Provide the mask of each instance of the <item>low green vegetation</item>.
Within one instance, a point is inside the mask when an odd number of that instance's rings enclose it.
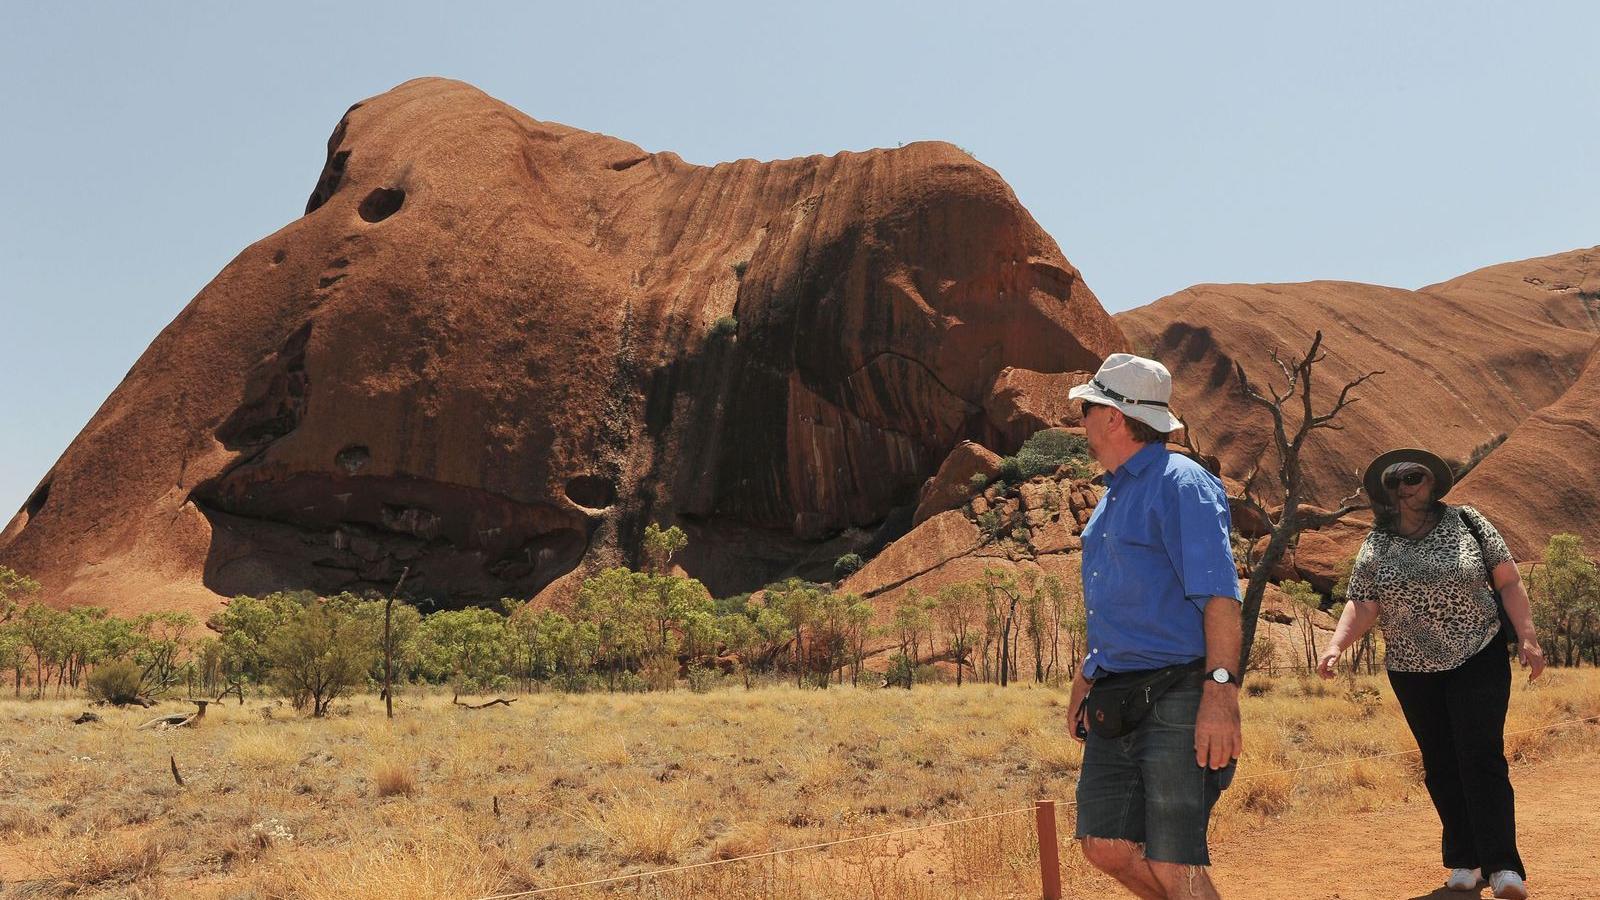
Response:
[[[995,481],[1013,485],[1044,475],[1052,475],[1065,466],[1067,476],[1074,478],[1087,478],[1095,475],[1096,469],[1085,437],[1062,429],[1046,429],[1033,433],[1015,455],[1003,457]],[[977,481],[978,476],[973,476],[974,489],[982,487]]]

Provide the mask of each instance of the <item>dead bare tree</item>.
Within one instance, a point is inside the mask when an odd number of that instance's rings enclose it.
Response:
[[[1323,333],[1318,330],[1305,356],[1287,363],[1274,348],[1271,358],[1281,371],[1284,381],[1283,388],[1267,387],[1264,392],[1251,383],[1242,365],[1236,362],[1236,373],[1242,395],[1251,403],[1267,411],[1273,422],[1273,444],[1278,460],[1278,480],[1285,500],[1276,520],[1255,496],[1253,487],[1260,472],[1260,456],[1245,480],[1240,505],[1257,513],[1270,527],[1267,546],[1257,559],[1251,560],[1243,605],[1242,656],[1239,665],[1242,674],[1255,636],[1261,604],[1271,571],[1298,540],[1300,532],[1321,527],[1367,505],[1354,502],[1361,495],[1361,488],[1341,500],[1336,510],[1312,514],[1300,508],[1305,486],[1301,455],[1312,432],[1321,429],[1339,431],[1344,427],[1333,420],[1347,407],[1358,400],[1351,391],[1382,371],[1366,372],[1343,386],[1333,407],[1322,413],[1315,412],[1312,396],[1314,366],[1327,358],[1322,349]],[[1297,423],[1290,424],[1285,409],[1297,400],[1300,408]]]
[[[385,600],[383,640],[384,654],[384,681],[382,694],[385,704],[386,718],[393,720],[392,684],[393,660],[392,620],[393,605],[409,572],[409,566],[403,568],[394,590]]]

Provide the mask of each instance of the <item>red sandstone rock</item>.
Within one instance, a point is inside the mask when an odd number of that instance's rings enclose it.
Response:
[[[996,173],[947,143],[777,161],[698,166],[609,137],[535,120],[459,82],[421,78],[351,108],[329,140],[327,162],[303,217],[244,250],[163,330],[0,536],[0,562],[38,577],[54,602],[210,611],[220,596],[285,588],[390,590],[404,566],[412,592],[455,601],[532,595],[574,570],[630,560],[646,522],[683,520],[722,539],[693,543],[680,562],[720,594],[749,588],[793,566],[812,540],[877,521],[906,503],[961,438],[981,438],[989,389],[1006,366],[1050,373],[1091,369],[1126,342],[1074,269]]]
[[[1359,471],[1379,452],[1398,446],[1423,446],[1457,460],[1559,398],[1578,376],[1600,325],[1600,250],[1582,250],[1492,267],[1416,291],[1340,282],[1275,285],[1199,285],[1116,317],[1133,345],[1165,362],[1175,376],[1174,411],[1190,425],[1202,449],[1219,457],[1223,474],[1242,479],[1260,459],[1262,474],[1256,492],[1266,501],[1282,498],[1275,481],[1276,453],[1268,449],[1270,420],[1239,397],[1233,370],[1238,361],[1259,385],[1282,382],[1269,355],[1275,346],[1288,355],[1305,351],[1315,330],[1322,329],[1327,359],[1315,370],[1314,393],[1319,411],[1329,407],[1339,389],[1358,374],[1378,370],[1385,372],[1357,390],[1360,400],[1340,418],[1344,431],[1317,431],[1304,451],[1309,502],[1330,508],[1359,485]]]
[[[1539,561],[1550,535],[1568,532],[1582,536],[1587,554],[1600,552],[1600,411],[1600,343],[1596,344],[1583,373],[1561,397],[1525,420],[1449,494],[1449,503],[1475,505],[1496,526],[1520,561]],[[1590,282],[1585,288],[1587,297],[1600,298],[1600,284]],[[1600,309],[1600,299],[1592,303]]]
[[[1044,373],[1009,366],[997,375],[983,404],[988,417],[989,429],[988,443],[1006,454],[1015,454],[1033,432],[1053,427],[1080,426],[1079,402],[1068,400],[1069,389],[1087,382],[1093,377],[1091,372]]]
[[[919,524],[935,514],[962,506],[976,493],[971,481],[975,475],[983,475],[986,483],[998,474],[1001,458],[981,445],[964,440],[952,450],[933,477],[925,483],[919,496],[919,503],[913,517],[913,525]]]

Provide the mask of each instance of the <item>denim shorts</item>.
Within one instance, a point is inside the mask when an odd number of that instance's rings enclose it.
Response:
[[[1235,764],[1215,771],[1196,764],[1194,741],[1196,715],[1202,694],[1199,685],[1176,686],[1160,697],[1148,717],[1129,735],[1109,739],[1090,734],[1086,743],[1077,789],[1077,839],[1088,837],[1124,840],[1143,844],[1146,860],[1187,865],[1210,865],[1206,836],[1210,812],[1222,790],[1232,782]]]

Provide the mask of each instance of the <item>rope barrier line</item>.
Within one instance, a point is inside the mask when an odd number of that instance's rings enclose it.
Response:
[[[476,900],[512,900],[579,888],[596,886],[754,860],[854,843],[1036,811],[1036,805],[1025,808],[990,813],[817,843],[773,850],[726,859],[715,860],[615,876],[587,881],[482,897]],[[1418,753],[1419,749],[1414,749],[1342,759],[1325,763],[1239,776],[1235,782],[1282,774],[1291,774],[1335,766]],[[1538,726],[1505,733],[1506,737],[1540,731],[1547,731],[1600,720],[1600,715],[1596,715]],[[1075,800],[1056,802],[1056,809],[1071,809],[1077,805]]]
[[[830,841],[779,849],[748,855],[610,877],[583,882],[478,898],[478,900],[510,900],[558,891],[652,877],[703,868],[741,862],[882,838],[976,821],[1034,812],[1036,807],[1030,807],[991,813],[851,837]]]

